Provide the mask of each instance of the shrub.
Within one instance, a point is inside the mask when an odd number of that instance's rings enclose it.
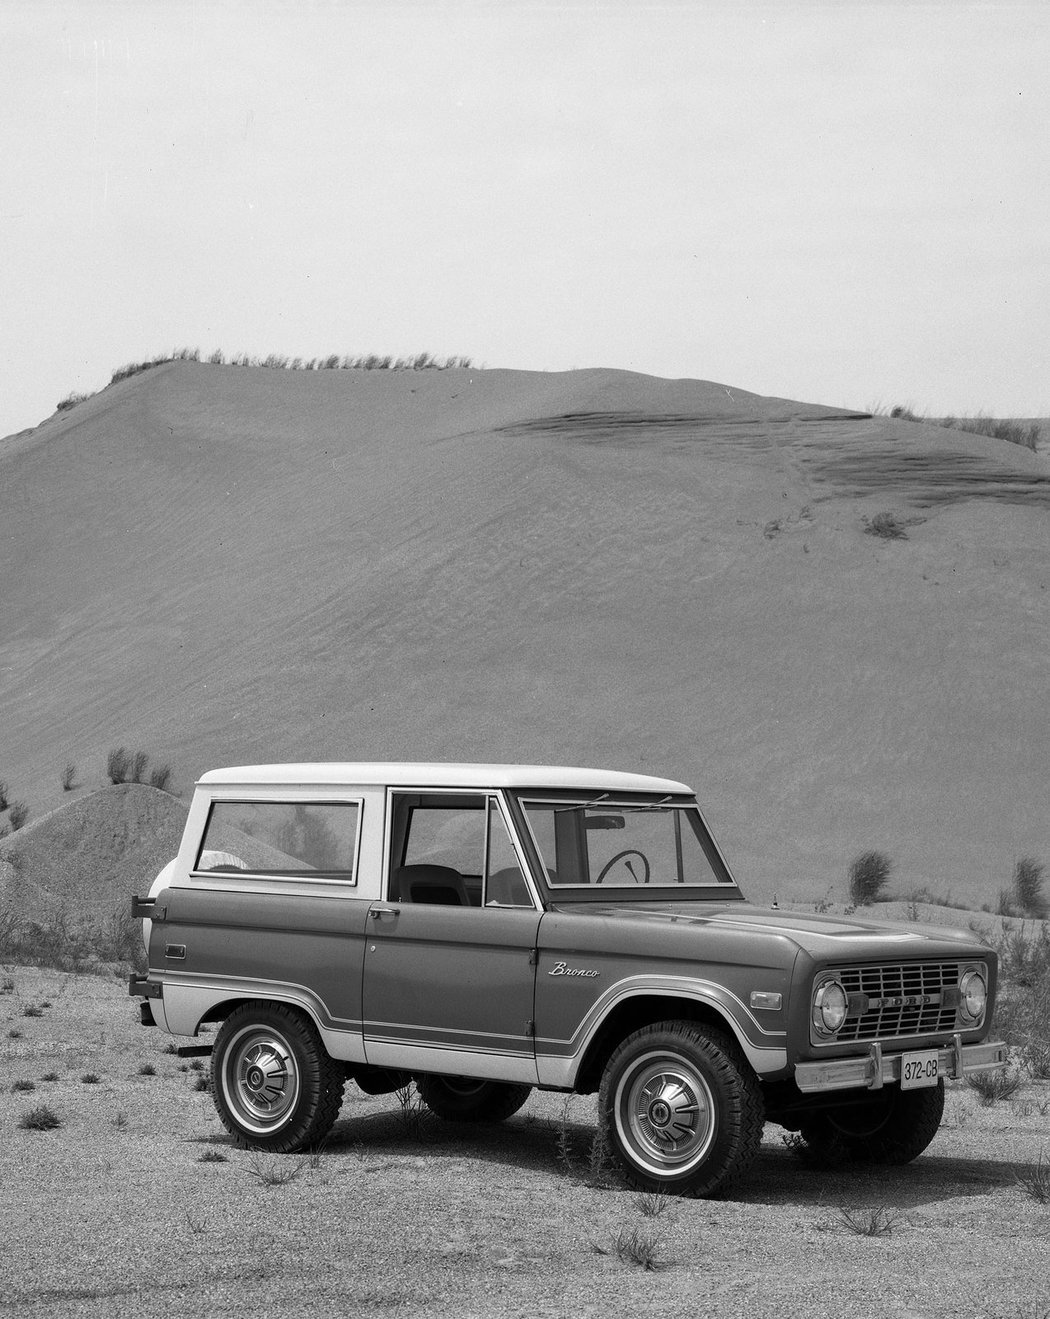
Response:
[[[596,1244],[593,1249],[600,1255],[615,1253],[621,1262],[635,1265],[646,1271],[657,1271],[670,1267],[670,1262],[659,1258],[660,1240],[655,1234],[644,1232],[637,1227],[621,1228],[612,1242],[612,1252]]]
[[[86,1085],[90,1085],[99,1084],[101,1078],[96,1074],[92,1072],[83,1074],[80,1081]]]
[[[58,1081],[59,1077],[57,1073],[52,1071],[42,1076],[41,1080],[45,1082],[54,1082]]]
[[[0,812],[7,810],[9,803],[8,786],[4,781],[0,780]]]
[[[993,418],[982,413],[972,417],[947,417],[942,420],[942,426],[991,437],[1021,446],[1033,451],[1037,451],[1041,433],[1039,424]]]
[[[68,410],[85,401],[93,395],[76,392],[72,392],[57,403],[56,410],[60,412]]]
[[[132,760],[131,773],[131,781],[135,783],[141,783],[149,760],[148,754],[140,750],[135,753]]]
[[[907,535],[904,525],[893,513],[884,511],[876,514],[871,519],[865,519],[865,532],[883,539],[906,539]]]
[[[998,1101],[1011,1098],[1021,1086],[1021,1077],[1019,1071],[998,1070],[974,1073],[967,1077],[967,1085],[976,1092],[982,1106],[989,1107]]]
[[[1040,1151],[1039,1158],[1036,1166],[1017,1171],[1015,1175],[1017,1183],[1032,1199],[1041,1204],[1050,1204],[1050,1163],[1044,1163],[1043,1152]]]
[[[32,1080],[26,1079],[18,1079],[13,1083],[11,1088],[12,1092],[30,1092],[35,1090],[36,1086]]]
[[[277,1158],[273,1158],[266,1164],[258,1154],[253,1154],[249,1160],[247,1168],[247,1173],[264,1185],[271,1186],[283,1185],[295,1179],[307,1165],[305,1159],[295,1163],[281,1163]]]
[[[153,787],[163,791],[168,791],[172,770],[170,765],[155,767],[150,773],[150,783]]]
[[[910,406],[902,405],[895,405],[890,410],[889,416],[894,419],[901,419],[914,422],[920,422],[922,418],[912,410]]]
[[[9,810],[9,820],[12,831],[17,831],[24,825],[29,815],[29,809],[27,805],[24,801],[18,801],[11,804]]]
[[[139,1067],[139,1075],[148,1077],[156,1075],[156,1070],[154,1066],[148,1062]]]
[[[131,760],[125,747],[119,747],[109,751],[107,758],[107,774],[112,784],[121,784],[127,782],[131,764]]]
[[[43,1008],[36,1004],[28,1004],[23,1011],[23,1016],[33,1018],[43,1017]]]
[[[206,1150],[199,1156],[198,1161],[204,1163],[223,1163],[228,1161],[227,1156],[220,1151],[216,1150]]]
[[[848,875],[849,892],[852,901],[858,906],[867,905],[879,900],[888,881],[892,868],[892,862],[885,853],[875,850],[869,850],[858,855],[850,864]]]
[[[62,1124],[62,1119],[47,1105],[40,1105],[21,1116],[19,1127],[25,1130],[44,1131],[59,1128]]]
[[[70,762],[66,766],[63,772],[61,781],[63,790],[67,792],[72,790],[75,784],[75,780],[76,770],[74,764]]]
[[[846,1230],[856,1235],[875,1237],[890,1235],[899,1215],[893,1214],[882,1205],[869,1208],[859,1209],[840,1208],[840,1217]]]
[[[1016,862],[1013,880],[1013,892],[1016,903],[1021,912],[1030,917],[1041,920],[1046,918],[1050,907],[1043,893],[1043,876],[1045,867],[1033,857],[1022,857]]]

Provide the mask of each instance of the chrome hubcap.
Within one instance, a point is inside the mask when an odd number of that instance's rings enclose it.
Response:
[[[616,1092],[615,1118],[618,1130],[635,1161],[647,1170],[658,1174],[681,1173],[698,1164],[706,1155],[714,1138],[716,1128],[713,1096],[701,1073],[686,1060],[662,1056],[645,1055],[624,1073]]]
[[[256,1134],[268,1134],[285,1123],[292,1115],[300,1093],[299,1069],[288,1042],[275,1031],[248,1026],[230,1043],[221,1075],[224,1095],[239,1124]]]

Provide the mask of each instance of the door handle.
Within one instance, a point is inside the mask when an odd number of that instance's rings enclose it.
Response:
[[[396,917],[399,913],[399,909],[395,907],[381,906],[373,906],[370,910],[370,918],[376,921],[380,920],[386,916]]]

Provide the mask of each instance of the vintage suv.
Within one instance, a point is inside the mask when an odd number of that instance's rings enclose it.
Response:
[[[630,1185],[702,1196],[725,1192],[752,1162],[767,1119],[797,1133],[816,1153],[902,1164],[922,1153],[939,1128],[945,1080],[1003,1064],[1006,1046],[988,1042],[998,966],[993,952],[960,932],[759,908],[746,904],[686,785],[636,774],[576,768],[450,764],[304,764],[215,769],[196,786],[180,850],[133,911],[144,920],[149,972],[130,981],[145,1023],[190,1038],[206,1023],[222,1022],[211,1050],[211,1089],[222,1122],[241,1146],[285,1153],[317,1145],[338,1115],[346,1079],[374,1095],[414,1082],[432,1113],[451,1121],[500,1121],[520,1109],[532,1088],[598,1094],[598,1121]]]

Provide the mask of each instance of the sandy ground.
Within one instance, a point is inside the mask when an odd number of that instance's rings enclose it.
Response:
[[[925,885],[976,907],[995,900],[1019,855],[1050,858],[1050,740],[1038,715],[1050,685],[1050,461],[1013,445],[890,418],[863,419],[702,381],[666,381],[614,371],[280,372],[177,363],[124,381],[0,448],[0,558],[5,630],[0,641],[1,777],[37,818],[64,800],[59,777],[72,761],[84,793],[104,783],[106,751],[120,744],[173,764],[179,790],[214,765],[302,759],[455,759],[597,764],[666,774],[694,785],[745,888],[754,898],[812,901],[843,881],[851,857],[872,846],[892,855],[900,892]],[[903,522],[908,539],[883,540],[865,533],[865,519],[887,509]]]
[[[923,1159],[902,1170],[819,1171],[803,1168],[770,1126],[756,1168],[731,1202],[669,1200],[647,1217],[635,1192],[586,1185],[593,1099],[537,1095],[504,1127],[454,1128],[427,1119],[420,1128],[392,1096],[368,1099],[351,1087],[326,1150],[316,1159],[256,1157],[231,1146],[190,1064],[163,1052],[170,1038],[141,1028],[124,986],[102,979],[10,966],[1,969],[0,1050],[0,1314],[52,1316],[344,1315],[615,1316],[650,1312],[670,1316],[770,1319],[796,1314],[837,1319],[1042,1319],[1050,1310],[1050,1204],[1037,1204],[1018,1184],[1016,1175],[1050,1159],[1050,1085],[1030,1084],[1011,1102],[983,1109],[964,1087],[951,1088],[944,1127]],[[659,1269],[648,1272],[617,1254],[616,1239],[635,1230],[650,1237]],[[889,1235],[855,1236],[842,1220],[843,1207],[865,1217],[880,1209],[894,1218]],[[20,1117],[42,1103],[61,1117],[61,1128],[45,1132],[20,1130]],[[573,1173],[558,1154],[558,1134],[566,1131],[576,1153]],[[265,1179],[292,1171],[283,1185]]]

